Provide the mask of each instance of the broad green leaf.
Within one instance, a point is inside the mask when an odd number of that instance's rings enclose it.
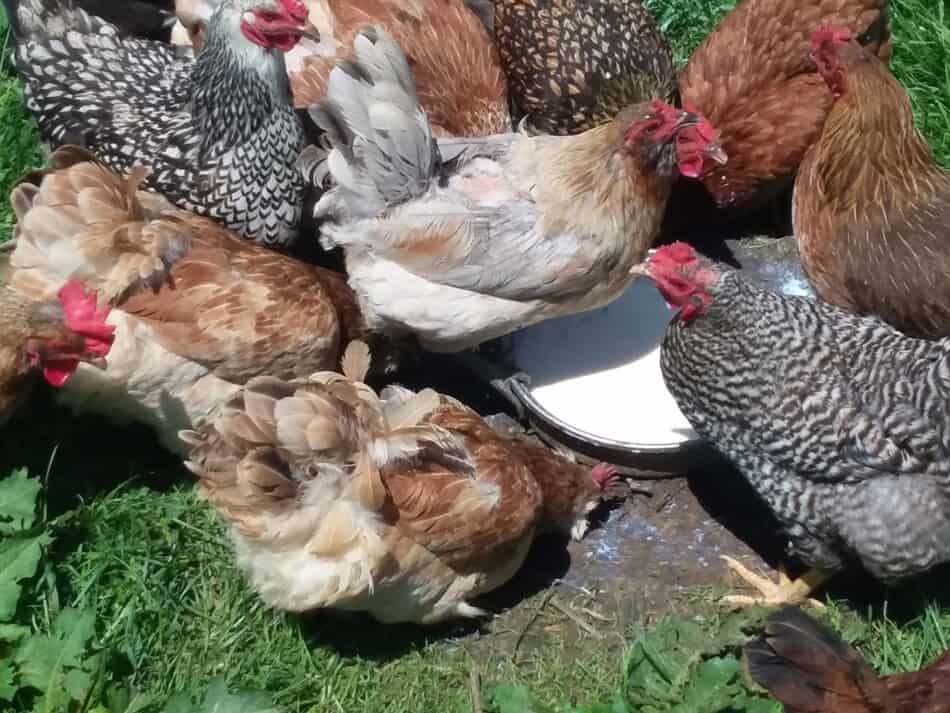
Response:
[[[30,478],[25,469],[19,469],[0,481],[0,535],[18,532],[29,529],[36,522],[36,506],[37,498],[41,485],[38,479]]]
[[[183,694],[179,694],[168,701],[162,713],[281,713],[280,709],[274,706],[269,696],[265,693],[257,691],[240,691],[230,694],[222,678],[215,678],[210,684],[204,699],[198,706],[192,705],[188,697]]]
[[[761,621],[762,611],[748,610],[710,621],[690,620],[673,617],[664,618],[650,631],[638,638],[632,649],[628,665],[626,695],[629,708],[640,713],[773,713],[774,705],[764,708],[753,704],[763,700],[762,694],[749,690],[744,681],[740,662],[741,646],[748,638],[747,631]]]
[[[44,549],[52,540],[48,534],[43,533],[35,536],[22,536],[6,538],[0,538],[0,624],[10,622],[18,605],[22,589],[21,582],[35,574]]]
[[[24,640],[15,653],[15,657],[20,685],[34,689],[42,693],[42,710],[50,712],[65,708],[69,701],[83,701],[94,683],[92,673],[98,669],[98,657],[87,655],[94,635],[95,616],[93,612],[67,608],[58,613],[49,633],[36,633]]]
[[[14,670],[12,661],[8,660],[0,660],[0,701],[4,701],[11,702],[18,689],[14,683]]]

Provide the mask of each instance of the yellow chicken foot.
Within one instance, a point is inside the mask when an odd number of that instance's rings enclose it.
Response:
[[[735,607],[799,605],[823,609],[826,605],[808,596],[830,577],[831,573],[816,569],[811,569],[797,579],[791,580],[781,565],[779,569],[778,581],[774,582],[767,578],[753,572],[733,558],[723,555],[722,558],[733,572],[761,593],[760,596],[734,595],[723,597],[719,602]]]

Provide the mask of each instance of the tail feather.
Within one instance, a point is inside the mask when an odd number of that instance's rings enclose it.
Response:
[[[98,292],[102,299],[114,304],[133,291],[148,286],[156,286],[166,279],[172,266],[190,249],[191,233],[171,212],[153,212],[154,205],[147,209],[136,193],[146,174],[144,169],[135,169],[128,178],[120,177],[83,150],[76,147],[64,147],[52,153],[52,169],[32,173],[25,177],[13,191],[11,201],[17,220],[14,232],[16,247],[11,257],[11,265],[17,271],[13,278],[35,290],[38,284],[51,295],[68,279],[79,278]],[[169,207],[163,201],[156,206]]]
[[[786,707],[787,713],[823,713],[834,710],[886,710],[882,706],[888,695],[885,684],[855,650],[828,629],[797,608],[785,608],[767,618],[764,636],[746,645],[745,653],[748,670],[752,679]]]
[[[393,38],[379,28],[371,27],[360,31],[353,42],[356,59],[340,61],[331,73],[325,99],[311,109],[311,117],[325,133],[332,148],[326,160],[326,166],[336,185],[322,197],[315,209],[315,217],[341,220],[375,217],[387,208],[419,196],[428,190],[441,165],[439,152],[427,117],[419,104],[411,71],[405,54]]]

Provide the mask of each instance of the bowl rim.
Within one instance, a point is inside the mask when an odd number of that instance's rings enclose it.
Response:
[[[687,438],[680,442],[657,444],[638,443],[604,438],[577,428],[551,413],[534,398],[530,391],[529,385],[518,379],[511,379],[509,387],[525,408],[552,428],[565,434],[576,440],[587,443],[594,447],[653,455],[669,455],[680,454],[702,442],[702,438],[698,435],[694,438]]]

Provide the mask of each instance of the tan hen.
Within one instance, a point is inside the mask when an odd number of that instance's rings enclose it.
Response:
[[[199,430],[181,433],[191,447],[189,466],[199,478],[201,491],[231,525],[238,561],[263,599],[272,606],[292,611],[329,608],[367,612],[380,621],[433,623],[450,618],[482,615],[468,600],[509,580],[521,565],[541,517],[542,493],[525,464],[511,453],[504,440],[475,413],[455,400],[427,389],[417,394],[395,386],[378,395],[361,381],[368,365],[365,344],[353,343],[344,359],[344,375],[326,371],[294,383],[268,377],[255,378],[231,400],[218,419]]]

